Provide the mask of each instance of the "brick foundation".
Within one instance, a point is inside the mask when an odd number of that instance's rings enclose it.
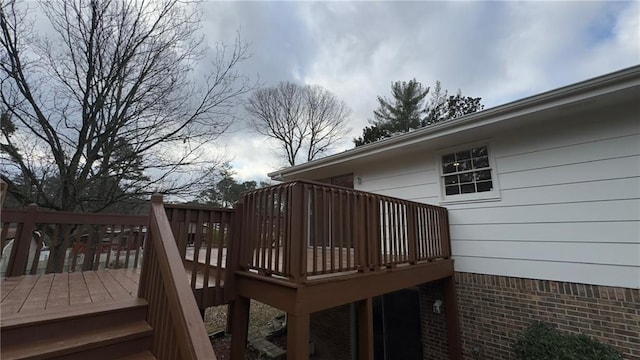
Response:
[[[448,353],[446,331],[446,323],[444,313],[438,314],[433,313],[432,307],[436,300],[444,300],[443,288],[441,284],[437,283],[431,283],[420,286],[420,300],[422,327],[422,334],[423,356],[425,360],[440,360],[448,358]]]
[[[519,333],[534,321],[542,321],[554,324],[561,330],[568,333],[581,333],[613,346],[622,352],[626,360],[640,360],[640,290],[541,280],[523,279],[510,277],[464,273],[456,273],[457,292],[464,359],[512,359],[511,345]],[[447,352],[444,314],[434,314],[432,310],[433,301],[443,299],[442,288],[440,284],[428,284],[421,287],[421,300],[425,359],[447,359]]]
[[[351,360],[351,310],[350,305],[345,305],[310,314],[310,340],[314,343],[315,349],[315,354],[312,359],[341,360]]]

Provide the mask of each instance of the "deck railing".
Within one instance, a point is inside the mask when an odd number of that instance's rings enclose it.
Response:
[[[306,181],[294,181],[245,193],[240,202],[242,230],[239,259],[239,269],[253,271],[263,275],[284,277],[296,282],[303,282],[313,276],[337,273],[376,271],[426,261],[450,257],[447,210],[443,208],[355,190]]]
[[[152,353],[159,359],[216,359],[207,334],[202,322],[199,310],[185,274],[184,265],[171,229],[160,195],[153,195],[149,219],[149,232],[147,242],[144,249],[144,261],[140,280],[138,296],[147,300],[149,304],[147,320],[153,329]]]
[[[209,207],[188,204],[184,205],[166,204],[164,205],[181,258],[184,260],[185,266],[191,270],[191,286],[196,296],[196,300],[201,307],[213,305],[219,305],[227,302],[229,294],[223,291],[222,285],[228,282],[227,278],[233,274],[225,272],[228,266],[234,210]],[[194,291],[199,289],[206,289],[203,291]]]
[[[95,270],[109,268],[121,268],[138,267],[141,260],[142,250],[148,219],[146,215],[135,216],[129,215],[62,212],[41,209],[31,204],[27,209],[2,209],[2,230],[0,236],[0,247],[3,251],[2,258],[2,266],[6,272],[6,276],[17,276],[27,274]]]

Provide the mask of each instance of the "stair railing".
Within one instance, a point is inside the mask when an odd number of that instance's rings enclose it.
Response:
[[[145,244],[142,269],[139,286],[138,296],[147,300],[149,304],[147,319],[153,330],[152,353],[159,359],[216,359],[188,280],[185,274],[185,269],[164,208],[161,195],[157,194],[152,196],[148,232],[148,237]]]

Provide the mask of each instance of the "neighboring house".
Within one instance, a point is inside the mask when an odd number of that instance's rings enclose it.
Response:
[[[626,359],[640,359],[640,171],[640,65],[442,123],[270,174],[276,180],[304,179],[352,184],[357,189],[448,207],[450,234],[455,265],[462,340],[465,359],[510,359],[510,345],[520,331],[533,321],[541,320],[556,324],[561,329],[594,337],[623,351]],[[420,290],[423,350],[426,359],[446,359],[446,338],[441,330],[445,325],[441,314],[434,314],[431,307],[442,291],[438,286],[423,286]]]

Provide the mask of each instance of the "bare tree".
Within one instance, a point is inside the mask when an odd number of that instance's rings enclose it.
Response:
[[[304,149],[306,153],[306,161],[311,161],[330,149],[332,145],[344,138],[349,130],[346,125],[351,113],[350,109],[332,93],[320,86],[316,85],[301,86],[288,82],[282,82],[275,86],[259,89],[253,92],[248,101],[246,109],[251,116],[253,129],[260,134],[277,140],[283,151],[289,165],[294,166],[299,158],[300,150]]]
[[[19,4],[15,1],[0,1],[0,111],[2,115],[1,148],[2,180],[7,182],[10,194],[21,203],[35,202],[54,209],[97,211],[111,208],[115,204],[139,199],[159,189],[170,194],[201,191],[192,187],[205,175],[193,171],[209,161],[204,147],[226,130],[235,117],[234,110],[243,96],[254,88],[247,78],[236,72],[237,65],[248,57],[247,46],[238,37],[232,45],[218,45],[205,74],[199,64],[209,57],[201,37],[196,36],[201,21],[194,5],[178,0],[58,0],[39,2],[39,8],[27,9],[29,3]],[[48,18],[52,31],[45,35],[39,34],[31,16],[39,13]]]

